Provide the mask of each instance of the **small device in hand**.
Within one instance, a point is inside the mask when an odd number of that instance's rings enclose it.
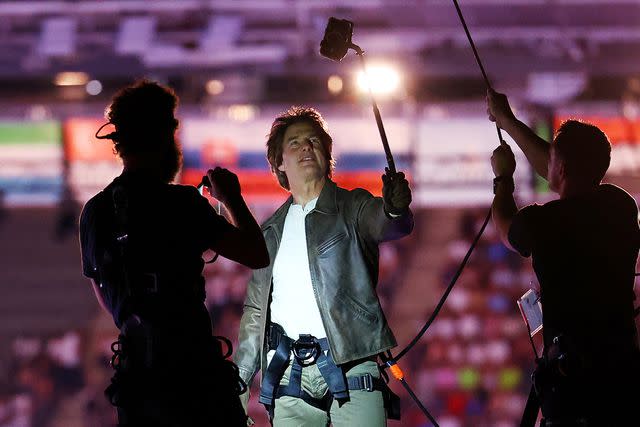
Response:
[[[200,194],[203,195],[204,195],[204,188],[206,187],[209,189],[211,189],[211,183],[207,175],[203,175],[201,182],[198,184],[197,188]]]
[[[353,22],[347,20],[330,17],[325,32],[324,37],[320,45],[320,54],[328,58],[337,61],[341,61],[346,55],[350,47],[352,46]]]
[[[517,300],[518,306],[529,331],[531,337],[532,337],[543,328],[543,322],[542,309],[539,296],[535,290],[529,289],[524,295]]]

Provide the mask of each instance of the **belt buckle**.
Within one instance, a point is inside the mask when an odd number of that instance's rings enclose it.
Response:
[[[373,377],[369,372],[361,377],[362,381],[363,389],[367,391],[368,392],[374,392]]]

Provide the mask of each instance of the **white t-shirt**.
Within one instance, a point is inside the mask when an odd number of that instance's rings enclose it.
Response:
[[[327,336],[322,321],[312,285],[307,247],[305,224],[305,217],[316,205],[317,197],[307,203],[304,208],[298,204],[291,204],[284,222],[283,233],[278,252],[274,261],[273,274],[273,284],[271,308],[271,321],[282,326],[289,337],[296,339],[302,334],[310,334],[319,339]]]

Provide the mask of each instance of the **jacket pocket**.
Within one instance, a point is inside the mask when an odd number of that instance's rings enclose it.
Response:
[[[363,304],[344,292],[340,292],[340,296],[349,307],[355,312],[356,316],[366,321],[367,323],[372,324],[377,320],[377,316],[366,309],[366,308]]]
[[[341,232],[331,237],[324,242],[318,246],[317,251],[318,255],[321,256],[347,237],[347,232]]]

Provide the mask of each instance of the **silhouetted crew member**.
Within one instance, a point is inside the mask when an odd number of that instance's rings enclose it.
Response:
[[[376,365],[376,355],[395,346],[396,342],[383,313],[376,292],[378,273],[379,242],[398,239],[410,233],[413,227],[413,217],[409,208],[411,193],[403,173],[382,175],[384,198],[373,196],[364,189],[347,190],[339,187],[330,179],[334,162],[331,155],[332,141],[323,118],[315,109],[295,107],[275,119],[267,143],[268,161],[281,186],[292,195],[262,226],[271,261],[267,268],[255,271],[249,285],[240,327],[239,345],[235,358],[243,380],[250,384],[258,370],[262,368],[260,402],[268,406],[275,426],[326,426],[330,419],[334,426],[384,426],[386,422],[382,390],[387,392]],[[245,407],[249,392],[243,396]]]
[[[544,351],[533,378],[544,420],[542,426],[636,426],[640,424],[636,407],[640,380],[640,354],[634,316],[634,276],[640,241],[637,205],[633,198],[619,187],[601,182],[610,164],[610,144],[605,134],[595,126],[572,120],[562,123],[551,145],[541,139],[513,115],[506,96],[490,91],[488,95],[489,117],[507,131],[521,148],[537,172],[548,180],[550,188],[561,197],[543,205],[530,205],[518,211],[513,197],[514,185],[512,176],[516,166],[513,153],[506,144],[496,149],[491,157],[495,176],[495,195],[492,207],[493,220],[505,245],[524,256],[530,256],[540,285],[543,320]]]
[[[115,126],[115,132],[104,137],[114,140],[114,150],[123,159],[123,173],[86,204],[81,215],[80,226],[83,272],[91,279],[98,301],[112,316],[122,335],[113,346],[114,356],[112,360],[116,373],[106,393],[117,408],[120,426],[177,426],[246,425],[246,418],[238,397],[241,388],[236,366],[225,358],[221,342],[212,336],[211,322],[204,303],[203,252],[210,248],[221,255],[252,268],[260,268],[268,264],[268,255],[260,229],[244,202],[237,177],[227,170],[218,168],[207,173],[213,195],[225,204],[234,224],[219,216],[193,186],[171,185],[181,165],[181,150],[174,136],[179,122],[173,117],[178,99],[170,89],[149,81],[142,81],[120,91],[113,99],[107,114],[108,121]]]

